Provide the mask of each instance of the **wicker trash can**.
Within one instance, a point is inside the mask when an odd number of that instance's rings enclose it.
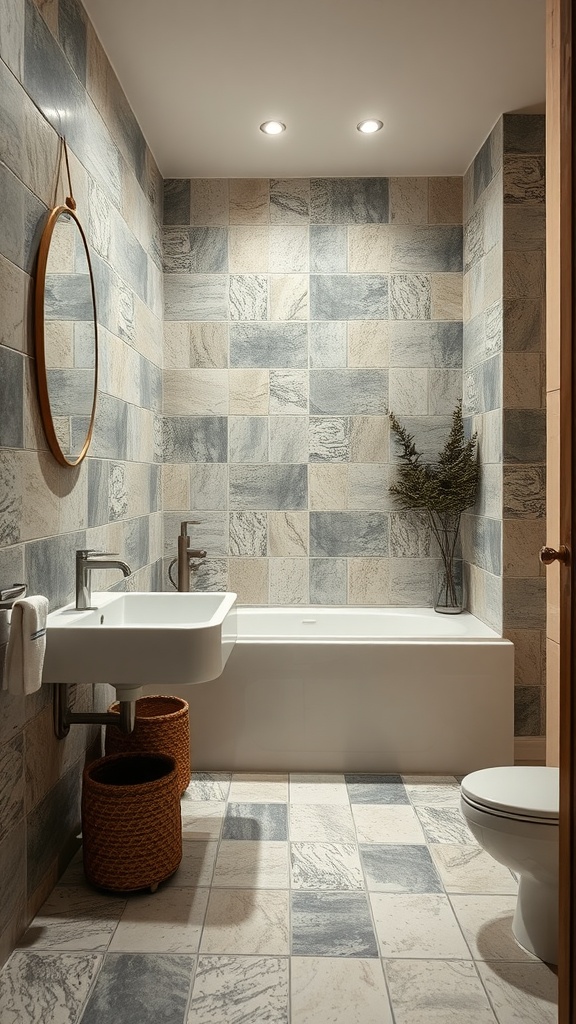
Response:
[[[136,723],[132,734],[122,733],[117,727],[108,725],[106,729],[105,750],[106,754],[123,753],[164,753],[174,758],[177,766],[179,792],[183,793],[190,781],[191,775],[190,752],[189,707],[185,700],[171,696],[156,695],[143,697],[136,701]],[[109,707],[109,712],[119,714],[118,702]]]
[[[82,818],[84,871],[88,881],[101,888],[118,892],[126,892],[149,888],[154,892],[159,884],[175,872],[182,858],[182,839],[179,789],[176,766],[173,758],[163,755],[118,754],[99,759],[86,768],[83,775]]]

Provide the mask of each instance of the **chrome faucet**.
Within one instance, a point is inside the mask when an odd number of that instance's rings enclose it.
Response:
[[[116,553],[89,549],[78,549],[76,553],[76,608],[80,610],[92,609],[91,598],[91,571],[96,568],[103,569],[117,568],[123,573],[124,577],[130,576],[132,571],[125,561],[119,560],[104,560]],[[89,556],[98,556],[93,559]]]
[[[180,533],[178,537],[178,592],[189,592],[190,588],[190,559],[204,559],[207,555],[207,551],[203,549],[193,549],[189,547],[189,540],[187,529],[189,525],[199,525],[199,521],[182,521],[181,526]]]

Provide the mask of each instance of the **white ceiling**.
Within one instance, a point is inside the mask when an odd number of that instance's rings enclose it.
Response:
[[[164,177],[277,177],[463,174],[501,112],[542,110],[545,92],[545,0],[120,0],[83,0]],[[383,119],[385,128],[375,136],[363,136],[355,130],[358,121],[369,116]],[[266,137],[259,130],[259,124],[270,117],[284,121],[288,129],[282,136]]]

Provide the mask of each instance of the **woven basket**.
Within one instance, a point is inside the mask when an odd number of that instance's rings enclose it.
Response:
[[[82,803],[83,852],[85,875],[89,882],[104,889],[121,892],[150,888],[155,891],[158,885],[175,872],[182,858],[182,840],[179,790],[174,759],[163,755],[144,755],[120,754],[99,759],[84,769]]]
[[[142,697],[136,701],[136,723],[132,734],[125,734],[114,726],[106,726],[105,754],[126,753],[162,753],[173,757],[177,766],[179,792],[183,793],[190,781],[191,775],[190,752],[189,707],[186,701],[177,697],[157,695]],[[109,712],[119,714],[119,704],[115,703],[108,708]]]

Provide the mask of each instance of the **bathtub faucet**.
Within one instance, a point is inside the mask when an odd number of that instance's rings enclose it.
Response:
[[[178,555],[177,559],[178,569],[178,584],[177,588],[179,592],[189,592],[190,588],[190,559],[205,559],[207,555],[207,551],[203,549],[194,549],[189,547],[188,525],[200,525],[199,521],[182,521],[178,538]],[[169,574],[173,564],[172,562],[169,568]]]

